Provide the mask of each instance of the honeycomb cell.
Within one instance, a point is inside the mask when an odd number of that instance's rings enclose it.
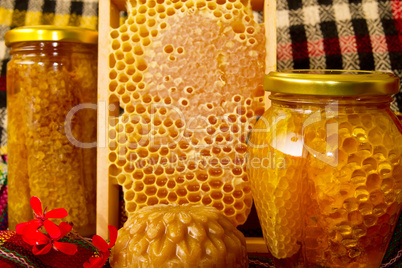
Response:
[[[382,132],[378,127],[374,127],[376,128],[371,129],[368,134],[368,138],[371,144],[372,143],[374,145],[381,144],[382,140]]]
[[[159,33],[158,30],[154,29],[153,31],[152,29],[150,33],[152,37],[157,37],[158,33]]]
[[[148,4],[147,6],[143,5],[141,5],[138,9],[138,13],[143,14],[147,13],[148,8]],[[151,6],[152,8],[152,3]]]
[[[174,8],[178,10],[182,8],[183,7],[183,3],[181,2],[177,2],[174,4]]]
[[[176,191],[177,195],[181,197],[185,197],[187,194],[187,190],[185,188],[181,188],[179,187]]]
[[[235,200],[234,199],[232,196],[226,196],[223,198],[223,202],[227,205],[230,205],[234,203]]]
[[[138,33],[134,34],[131,38],[131,39],[133,43],[137,43],[141,41],[141,39]],[[141,53],[137,51],[138,52],[133,52],[136,53]],[[136,49],[135,47],[134,49]]]
[[[131,18],[127,20],[127,25],[131,25],[134,24],[134,20]]]
[[[156,11],[159,13],[164,13],[166,10],[165,6],[161,4],[158,4],[156,7]]]
[[[213,139],[210,137],[205,137],[204,140],[206,144],[211,145],[213,144]]]
[[[127,211],[132,213],[136,211],[137,207],[137,204],[134,202],[127,202],[126,205],[126,209]]]
[[[159,201],[157,197],[148,197],[147,204],[149,206],[155,205],[159,203]]]
[[[240,127],[236,125],[233,125],[230,130],[231,130],[232,133],[238,133],[240,129]]]
[[[133,190],[127,190],[129,191],[125,191],[124,196],[125,200],[127,200],[129,202],[133,200],[135,196],[135,194]]]
[[[113,80],[117,77],[117,72],[115,70],[111,70],[109,74],[109,78]]]
[[[168,200],[171,202],[175,202],[177,200],[177,196],[176,193],[170,192],[168,195]]]
[[[167,17],[166,13],[163,13],[159,14],[159,19],[165,19]],[[167,24],[165,23],[161,24],[160,27],[161,29],[165,29],[167,26]]]
[[[238,34],[246,32],[245,31],[245,25],[240,21],[234,21],[232,24],[232,28],[234,32]],[[240,96],[235,96],[238,98],[240,98]]]
[[[210,186],[215,189],[220,189],[222,187],[223,183],[221,180],[220,180],[214,179],[216,180],[211,180],[209,183]]]
[[[161,188],[157,191],[157,194],[158,198],[163,199],[168,195],[168,191],[166,190],[167,189]]]
[[[112,39],[118,39],[120,34],[119,31],[115,30],[112,30],[110,33],[111,40]]]
[[[135,192],[139,192],[143,191],[144,187],[144,185],[142,181],[135,181],[134,186],[133,184],[133,188]]]
[[[120,36],[122,42],[125,42],[130,39],[130,38],[129,34],[125,33]]]
[[[380,188],[381,186],[381,190],[386,194],[390,193],[392,190],[394,186],[394,180],[391,176],[390,178],[383,179]]]
[[[125,25],[123,25],[120,27],[118,28],[120,29],[118,29],[120,33],[125,33],[128,29],[127,25],[123,24]]]
[[[246,31],[247,31],[248,34],[253,35],[255,32],[255,28],[251,26],[252,27],[248,27]]]
[[[198,193],[189,193],[188,196],[188,201],[192,203],[200,203],[201,199],[201,195]]]
[[[224,205],[220,202],[214,202],[212,206],[218,210],[221,211],[224,209]]]
[[[154,8],[156,5],[156,1],[152,0],[151,1],[147,1],[147,7],[150,8]]]
[[[167,7],[166,14],[169,16],[174,16],[176,12],[176,11],[173,7],[169,7],[168,9]]]
[[[212,177],[218,177],[222,176],[223,172],[224,172],[222,168],[220,167],[216,167],[218,168],[209,168],[208,170],[208,174]]]
[[[145,39],[142,40],[147,40],[145,38],[147,37],[148,37],[150,33],[149,32],[148,28],[144,25],[140,27],[139,33],[140,37],[144,38]],[[143,42],[143,43],[145,46],[144,41]],[[124,52],[124,49],[123,50]]]
[[[156,185],[159,187],[161,187],[165,186],[168,180],[166,179],[168,178],[162,177],[158,177],[156,181]],[[162,189],[164,188],[159,188]]]
[[[132,24],[129,28],[130,32],[132,33],[136,33],[138,30],[138,26],[136,24]]]
[[[223,17],[221,16],[223,15],[221,11],[217,10],[216,9],[213,13],[213,15],[217,18]]]
[[[255,38],[248,38],[247,40],[248,44],[252,45],[256,43],[257,42]]]
[[[142,59],[138,59],[136,62],[136,66],[137,70],[141,71],[142,72],[146,70],[147,68],[147,63]]]
[[[356,152],[358,144],[358,142],[353,138],[346,138],[343,142],[342,147],[344,151],[350,154]]]
[[[190,106],[188,105],[190,104],[188,99],[184,98],[180,98],[182,99],[179,99],[179,103],[184,107]]]
[[[384,203],[384,195],[382,191],[378,190],[373,190],[375,191],[370,192],[369,200],[373,205],[377,205],[382,203],[383,201]]]
[[[138,204],[142,204],[146,202],[147,200],[147,196],[143,193],[137,193],[136,195],[135,202]]]
[[[371,191],[380,187],[382,181],[379,175],[375,173],[368,175],[367,178],[366,185],[368,190]]]
[[[135,21],[137,25],[138,24],[140,25],[145,23],[147,19],[145,15],[141,14],[139,14],[135,17]]]

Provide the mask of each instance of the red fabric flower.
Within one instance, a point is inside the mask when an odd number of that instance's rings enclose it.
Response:
[[[53,247],[56,250],[60,251],[68,255],[74,255],[77,251],[77,247],[75,244],[60,242],[58,241],[71,231],[72,226],[65,222],[63,222],[58,226],[53,223],[49,221],[45,221],[44,224],[45,229],[48,234],[48,236],[44,234],[34,227],[34,225],[28,225],[24,230],[22,238],[28,244],[33,246],[32,252],[36,255],[40,255],[48,253]],[[44,246],[40,248],[36,246]]]
[[[35,229],[42,227],[45,223],[45,222],[49,225],[53,225],[51,228],[54,230],[56,230],[57,225],[50,221],[49,219],[52,218],[57,218],[57,219],[66,217],[68,215],[67,211],[63,208],[55,209],[48,212],[46,212],[47,207],[43,212],[42,207],[41,200],[37,197],[33,196],[32,198],[31,196],[30,203],[32,208],[34,212],[35,219],[28,222],[21,223],[16,226],[16,230],[17,234],[22,234],[24,233],[24,229],[28,226],[30,226],[30,228],[37,228]]]
[[[77,245],[70,243],[66,243],[58,241],[72,230],[72,225],[65,222],[63,222],[58,226],[49,219],[54,218],[63,218],[68,215],[67,211],[63,208],[56,209],[46,212],[46,207],[44,211],[40,200],[36,197],[32,197],[30,203],[33,210],[35,219],[28,222],[18,224],[16,228],[16,232],[24,242],[33,247],[31,252],[35,255],[43,255],[49,253],[53,247],[57,254],[59,252],[69,255],[74,255],[77,253],[78,249]],[[85,268],[101,268],[107,261],[110,255],[110,250],[115,244],[117,237],[117,229],[113,226],[109,226],[110,236],[110,242],[109,244],[99,236],[95,235],[93,239],[92,247],[97,248],[97,253],[100,257],[90,257],[88,261],[90,261],[83,264]],[[42,226],[45,228],[46,233],[40,232]],[[70,237],[79,236],[78,234],[72,234]],[[54,253],[49,255],[54,257]]]
[[[87,263],[84,263],[84,268],[100,268],[104,266],[110,255],[110,251],[109,251],[115,244],[117,237],[117,228],[109,224],[108,229],[109,227],[110,240],[109,244],[101,237],[98,235],[94,235],[92,239],[92,242],[94,246],[98,248],[99,257],[91,257]]]

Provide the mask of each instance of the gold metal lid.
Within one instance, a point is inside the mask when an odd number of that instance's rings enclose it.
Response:
[[[98,34],[96,31],[84,28],[67,26],[58,26],[42,25],[40,26],[25,26],[16,28],[6,32],[5,37],[5,44],[9,46],[14,43],[20,42],[35,41],[53,41],[72,42],[90,44],[98,44]]]
[[[285,71],[272,72],[264,77],[264,90],[275,93],[279,93],[301,95],[336,96],[348,96],[371,95],[391,95],[399,92],[399,78],[390,73],[374,71],[333,70],[283,70]]]

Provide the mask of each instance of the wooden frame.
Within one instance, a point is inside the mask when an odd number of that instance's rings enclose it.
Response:
[[[107,145],[108,105],[108,93],[107,91],[109,67],[109,40],[108,35],[112,27],[119,27],[119,15],[120,11],[118,7],[109,0],[101,0],[99,3],[99,26],[98,59],[98,130],[97,173],[97,207],[96,230],[97,234],[103,237],[108,237],[108,225],[118,226],[119,214],[119,186],[115,180],[109,180],[108,171],[108,149]]]
[[[125,7],[125,0],[101,0],[99,3],[99,41],[98,74],[98,139],[97,170],[97,223],[96,230],[97,234],[103,237],[108,237],[108,225],[118,226],[119,222],[119,185],[115,179],[109,179],[108,172],[108,144],[107,131],[109,108],[107,86],[109,82],[109,46],[110,38],[108,36],[112,28],[117,28],[120,23],[120,11],[124,11]],[[266,47],[266,74],[276,69],[276,0],[266,0],[264,6],[265,33],[268,41]],[[252,238],[247,236],[247,247],[249,253],[268,253],[264,240],[260,237]]]

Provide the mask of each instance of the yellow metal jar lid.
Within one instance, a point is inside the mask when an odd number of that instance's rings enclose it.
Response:
[[[9,46],[14,43],[20,42],[39,41],[53,41],[72,42],[90,44],[98,44],[98,34],[96,31],[84,28],[67,26],[58,26],[42,25],[40,26],[27,26],[19,27],[9,31],[5,35],[5,44]]]
[[[285,71],[272,72],[264,77],[264,90],[275,93],[279,93],[301,95],[336,96],[348,96],[371,95],[391,95],[399,92],[399,78],[390,73],[373,71],[332,70],[283,70]]]

